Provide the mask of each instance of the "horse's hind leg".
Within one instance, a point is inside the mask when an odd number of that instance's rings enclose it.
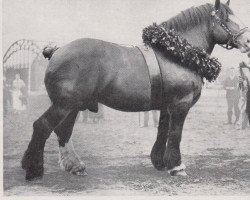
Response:
[[[168,136],[169,124],[170,116],[168,111],[166,110],[162,110],[160,113],[160,118],[159,122],[158,131],[156,142],[155,142],[151,152],[151,161],[155,168],[159,170],[160,170],[166,167],[165,166],[163,159],[166,148],[166,144]]]
[[[54,131],[56,134],[58,138],[59,146],[59,161],[61,168],[73,174],[80,175],[86,175],[84,163],[80,160],[79,156],[75,153],[73,146],[72,141],[70,141],[70,137],[71,137],[74,125],[78,112],[78,110],[73,110],[64,120],[64,121],[57,126]],[[70,143],[72,144],[70,146],[69,142]]]
[[[40,118],[33,123],[33,134],[31,140],[25,153],[22,160],[22,168],[26,170],[26,180],[33,180],[31,179],[42,177],[44,168],[43,167],[43,155],[45,143],[48,138],[55,127],[69,114],[70,110],[66,109],[53,105],[40,117]]]

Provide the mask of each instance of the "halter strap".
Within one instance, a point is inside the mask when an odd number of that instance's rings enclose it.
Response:
[[[236,39],[247,31],[248,27],[246,27],[242,28],[239,32],[235,34],[236,33],[232,33],[232,31],[227,27],[222,19],[215,14],[219,11],[217,10],[213,10],[215,11],[212,11],[211,15],[220,26],[228,33],[229,37],[228,41],[226,45],[226,46],[218,44],[220,45],[220,46],[229,50],[234,49],[233,44],[237,44]],[[214,21],[212,24],[213,29],[214,31],[214,25],[215,27]]]

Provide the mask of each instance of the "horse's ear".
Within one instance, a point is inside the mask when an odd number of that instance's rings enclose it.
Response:
[[[215,10],[219,10],[220,6],[220,0],[215,0]]]
[[[226,2],[226,6],[227,4],[229,7],[230,1],[231,0],[229,0]]]

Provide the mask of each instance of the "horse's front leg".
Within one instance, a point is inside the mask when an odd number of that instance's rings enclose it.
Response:
[[[165,153],[163,158],[165,166],[167,167],[168,171],[171,175],[186,175],[185,170],[184,172],[185,166],[181,161],[180,145],[182,133],[184,122],[190,107],[188,106],[184,108],[183,107],[179,107],[175,109],[170,111],[170,116],[169,131],[167,145]]]
[[[163,159],[166,148],[166,143],[168,136],[169,125],[170,117],[169,112],[166,110],[162,110],[160,113],[160,118],[159,122],[157,138],[152,149],[151,154],[151,159],[152,163],[156,169],[160,170],[166,167],[165,166]]]

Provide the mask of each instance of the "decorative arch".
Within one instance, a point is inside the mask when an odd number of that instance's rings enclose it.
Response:
[[[53,42],[45,41],[40,41],[24,39],[22,39],[13,43],[8,49],[4,55],[3,60],[3,70],[6,77],[10,82],[12,82],[16,73],[19,73],[26,84],[27,86],[27,90],[30,91],[32,83],[31,84],[32,80],[36,82],[36,77],[30,77],[34,74],[38,75],[38,73],[34,73],[33,71],[37,69],[41,71],[41,69],[36,68],[40,66],[34,65],[34,61],[38,60],[42,60],[42,65],[46,65],[47,62],[43,56],[42,53],[44,47],[52,43]],[[42,70],[45,70],[45,66],[41,66]]]

